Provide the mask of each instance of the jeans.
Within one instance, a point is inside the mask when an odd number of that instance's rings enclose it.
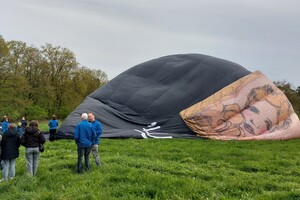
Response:
[[[7,178],[14,178],[15,176],[15,169],[16,159],[12,159],[10,160],[2,160],[2,164],[3,168],[2,173],[2,178],[5,180],[9,179]],[[10,174],[10,177],[9,176]]]
[[[93,145],[91,150],[94,158],[97,166],[100,166],[100,160],[98,152],[98,144],[95,144]]]
[[[82,172],[82,158],[84,155],[84,160],[85,166],[87,170],[90,170],[90,166],[89,157],[91,151],[91,147],[79,147],[78,145],[77,149],[78,153],[77,168],[77,172],[80,173]]]
[[[28,173],[32,176],[34,176],[36,175],[39,162],[40,153],[39,151],[39,147],[35,147],[31,148],[26,148],[25,154],[26,156],[26,161],[27,161],[26,165],[26,169]]]

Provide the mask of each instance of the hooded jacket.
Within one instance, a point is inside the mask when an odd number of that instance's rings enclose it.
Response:
[[[4,160],[10,160],[19,157],[20,138],[15,129],[11,130],[9,130],[3,135],[1,143],[1,159]]]
[[[21,144],[27,148],[30,148],[39,147],[40,144],[44,144],[45,142],[45,138],[44,136],[39,130],[36,126],[30,126],[25,128],[25,133],[22,135],[21,140]]]

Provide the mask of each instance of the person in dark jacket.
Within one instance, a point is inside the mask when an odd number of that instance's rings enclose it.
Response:
[[[26,128],[28,124],[24,116],[23,118],[22,116],[21,125],[23,128],[24,130]]]
[[[2,172],[2,178],[0,182],[7,180],[9,179],[7,178],[13,179],[15,176],[15,168],[16,160],[19,156],[20,138],[16,131],[16,127],[14,123],[10,123],[12,124],[9,124],[8,129],[4,134],[2,138],[1,145],[1,157],[3,169]]]
[[[7,117],[7,115],[3,115],[3,117],[1,121],[2,123],[5,122],[5,121]]]
[[[45,138],[44,136],[40,131],[38,127],[38,122],[34,120],[30,121],[29,126],[25,128],[25,133],[22,135],[21,140],[21,144],[26,148],[25,152],[27,164],[26,162],[26,169],[29,174],[29,175],[34,176],[36,175],[39,162],[40,153],[39,148],[40,144],[44,144],[45,142]]]
[[[87,121],[88,117],[87,113],[83,113],[81,116],[82,121],[75,127],[74,136],[75,143],[77,144],[78,157],[77,162],[77,172],[80,174],[82,171],[82,158],[84,154],[84,156],[85,166],[88,171],[90,169],[90,165],[89,156],[91,151],[91,147],[93,143],[96,138],[96,133],[94,128],[92,124]]]

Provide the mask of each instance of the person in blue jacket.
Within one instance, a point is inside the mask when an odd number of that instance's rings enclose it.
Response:
[[[87,170],[90,170],[90,166],[89,157],[91,150],[92,145],[96,138],[96,133],[94,128],[92,124],[88,122],[88,114],[84,112],[81,116],[81,120],[83,120],[75,127],[74,134],[74,139],[77,146],[78,157],[77,162],[77,172],[78,174],[82,173],[82,158],[84,155],[84,160],[85,166]]]
[[[6,117],[4,121],[3,123],[2,121],[2,133],[5,134],[5,133],[8,129],[9,121],[10,120]]]
[[[49,140],[52,141],[54,140],[58,125],[59,125],[55,115],[53,115],[51,120],[50,120],[48,124],[49,128],[49,131],[50,135]]]
[[[91,112],[89,112],[88,115],[88,119],[91,124],[93,124],[94,130],[95,128],[96,136],[96,140],[93,142],[91,150],[97,166],[99,166],[101,165],[99,156],[98,149],[100,143],[100,139],[102,132],[102,127],[101,123],[97,120],[95,118],[94,114]]]

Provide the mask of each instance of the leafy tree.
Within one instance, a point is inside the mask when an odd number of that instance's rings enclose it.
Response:
[[[9,52],[9,48],[8,48],[6,43],[2,36],[0,34],[0,84],[3,84],[6,80],[8,76],[9,66],[7,61]]]
[[[285,81],[278,81],[274,82],[277,87],[283,91],[293,106],[293,107],[295,111],[299,116],[300,113],[300,88],[299,86],[297,90],[292,89],[292,85],[289,83]]]
[[[85,97],[101,86],[107,82],[107,77],[106,73],[100,70],[95,70],[89,69],[85,67],[80,67],[72,74],[72,78],[69,81],[68,86],[69,84],[69,90],[66,91],[67,95],[66,93],[64,101],[69,103],[63,105],[64,109],[69,110],[70,112],[76,108],[83,100]]]
[[[66,88],[69,88],[69,80],[72,75],[77,69],[78,64],[75,57],[74,53],[67,49],[59,46],[55,47],[49,44],[45,44],[47,45],[42,46],[41,54],[42,52],[44,67],[45,71],[48,78],[47,83],[47,89],[49,90],[48,103],[48,107],[47,105],[49,115],[60,110],[63,104],[63,100],[66,93],[65,92]]]
[[[30,119],[45,119],[49,116],[48,115],[47,111],[43,108],[39,106],[35,105],[30,105],[32,106],[27,106],[25,110],[25,114],[26,116],[30,116]]]
[[[4,113],[16,119],[22,116],[39,119],[48,117],[55,113],[59,117],[65,117],[90,93],[107,82],[107,77],[106,73],[100,70],[93,70],[86,67],[82,67],[77,61],[74,53],[66,48],[49,44],[43,45],[40,49],[32,46],[27,46],[26,43],[19,41],[12,41],[6,42],[0,35],[0,82],[1,86],[0,95],[0,113]]]

